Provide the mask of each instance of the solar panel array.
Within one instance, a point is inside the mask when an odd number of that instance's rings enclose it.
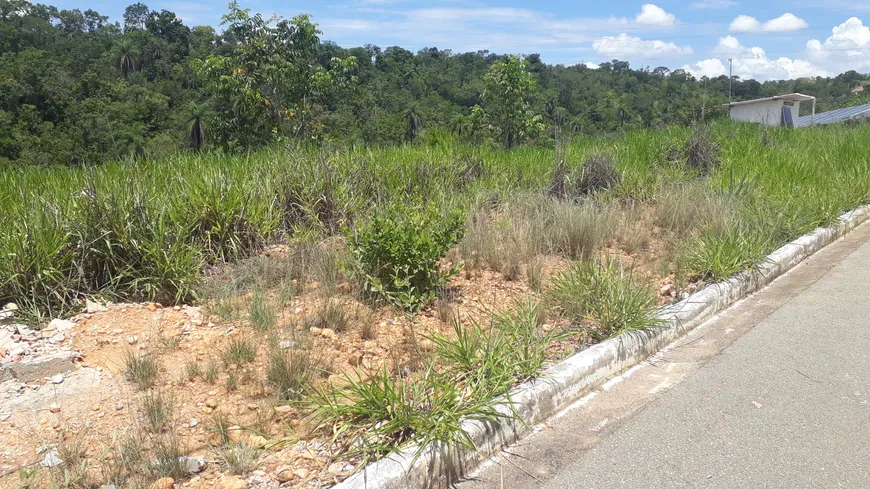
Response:
[[[840,122],[855,118],[859,118],[870,117],[870,104],[851,107],[815,114],[814,118],[810,115],[799,117],[795,122],[794,127],[806,127],[815,124],[828,124]]]

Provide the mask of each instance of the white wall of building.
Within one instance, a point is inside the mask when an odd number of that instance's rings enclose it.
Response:
[[[751,122],[772,126],[781,126],[783,101],[781,100],[772,100],[738,105],[732,105],[730,108],[730,116],[732,120]],[[793,116],[798,115],[794,111]]]

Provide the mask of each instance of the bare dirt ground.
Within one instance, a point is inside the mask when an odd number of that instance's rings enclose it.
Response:
[[[300,341],[309,342],[327,367],[318,384],[340,382],[343,374],[356,372],[362,375],[380,368],[413,368],[429,355],[434,345],[425,337],[434,332],[450,335],[453,317],[485,321],[491,312],[525,296],[539,297],[524,279],[506,281],[500,273],[484,268],[452,278],[449,285],[451,300],[438,302],[411,317],[389,307],[373,308],[356,301],[347,284],[340,284],[336,295],[319,293],[317,283],[307,285],[305,294],[279,303],[274,327],[267,333],[255,333],[247,318],[222,318],[209,308],[190,306],[162,307],[156,303],[89,305],[89,311],[73,317],[62,337],[50,328],[28,342],[9,325],[1,327],[12,333],[13,349],[0,350],[0,360],[23,362],[41,350],[77,352],[76,364],[66,372],[23,382],[15,378],[0,382],[0,488],[19,488],[21,469],[37,468],[31,487],[49,487],[58,474],[44,467],[59,445],[74,442],[83,447],[90,481],[101,481],[101,465],[112,460],[112,443],[122,434],[147,430],[145,400],[156,391],[171,402],[172,413],[164,429],[178,437],[184,453],[206,463],[178,481],[159,481],[152,488],[314,488],[331,486],[355,471],[354,461],[338,460],[330,448],[328,431],[314,429],[299,406],[278,400],[267,378],[268,348],[288,348]],[[154,354],[160,361],[157,384],[145,393],[125,377],[125,359],[132,355]],[[234,476],[218,448],[227,439],[258,450],[258,457],[244,474]],[[241,337],[250,338],[257,348],[255,359],[244,365],[228,365],[224,354],[230,341]],[[325,302],[338,300],[349,321],[340,332],[312,320]],[[661,303],[678,296],[670,278],[660,281],[651,270],[645,275],[661,284]],[[572,340],[551,345],[554,360],[581,347]],[[543,261],[545,278],[564,266],[565,261],[552,256]],[[551,318],[541,326],[546,329],[558,326],[561,319]],[[252,297],[243,295],[236,300],[247,305]]]

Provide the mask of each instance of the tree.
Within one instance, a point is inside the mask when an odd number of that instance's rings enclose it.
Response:
[[[140,56],[138,51],[130,40],[126,39],[123,39],[116,41],[113,47],[113,53],[116,60],[116,67],[122,72],[124,77],[127,78],[128,74],[138,70],[140,66]]]
[[[495,133],[507,149],[512,148],[524,137],[532,137],[543,128],[541,116],[533,113],[529,100],[535,86],[532,76],[527,70],[525,61],[519,57],[510,55],[506,60],[493,63],[484,78],[486,87],[483,95],[484,107],[476,105],[473,110],[473,117],[489,130]]]
[[[118,138],[121,146],[121,154],[126,155],[135,160],[145,155],[144,144],[146,135],[145,126],[142,122],[134,122],[123,129]]]
[[[266,20],[259,14],[252,15],[248,9],[242,9],[233,1],[224,17],[222,25],[226,25],[225,37],[233,43],[232,52],[227,55],[211,55],[199,67],[199,72],[215,99],[219,122],[216,129],[219,140],[227,148],[239,147],[246,148],[266,143],[281,135],[300,135],[305,132],[311,111],[315,103],[321,102],[328,98],[330,90],[336,87],[344,87],[354,83],[353,71],[356,65],[354,57],[332,59],[328,68],[317,64],[318,30],[307,15],[296,16],[288,21],[274,17]]]
[[[405,135],[407,139],[412,141],[416,138],[418,133],[422,126],[422,120],[418,112],[419,110],[416,104],[407,108],[403,116],[406,123],[406,128]]]
[[[140,2],[131,5],[126,8],[123,16],[124,20],[124,29],[126,33],[132,30],[145,29],[146,22],[150,14],[150,11],[146,4]]]
[[[192,101],[188,106],[185,118],[187,123],[187,136],[191,145],[196,151],[200,151],[204,145],[206,140],[205,121],[210,114],[208,107],[203,104],[198,104]]]

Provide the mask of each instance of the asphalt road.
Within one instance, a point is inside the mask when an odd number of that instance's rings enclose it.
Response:
[[[864,225],[814,256],[766,288],[697,329],[676,344],[542,427],[537,433],[511,447],[457,487],[461,489],[574,488],[870,488],[870,225]]]

